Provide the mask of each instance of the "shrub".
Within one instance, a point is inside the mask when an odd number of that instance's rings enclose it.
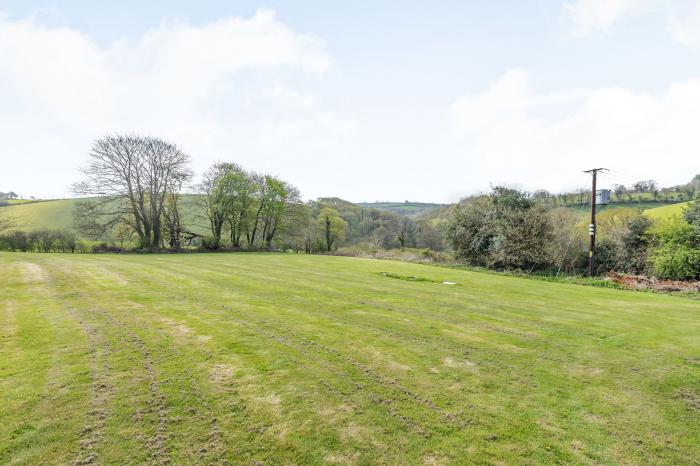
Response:
[[[700,249],[681,244],[666,243],[655,249],[652,254],[650,259],[655,275],[661,278],[686,280],[700,278]]]
[[[700,244],[695,227],[678,216],[657,222],[649,231],[649,235],[654,244],[649,260],[655,275],[661,278],[678,279],[692,279],[700,277]]]
[[[99,244],[92,246],[91,251],[93,253],[116,253],[123,252],[122,248],[116,246],[110,245],[104,242]]]
[[[458,258],[472,265],[511,269],[521,269],[525,270],[542,269],[553,265],[552,250],[553,230],[551,220],[545,208],[533,204],[523,192],[510,188],[496,187],[489,196],[481,197],[459,205],[454,209],[452,218],[447,228],[447,236]]]

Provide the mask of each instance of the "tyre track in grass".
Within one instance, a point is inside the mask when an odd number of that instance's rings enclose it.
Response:
[[[259,333],[277,343],[287,346],[305,347],[311,350],[305,353],[307,358],[317,363],[322,359],[317,356],[320,351],[331,355],[337,359],[340,358],[343,362],[352,366],[367,379],[390,391],[399,393],[401,398],[407,399],[426,407],[436,413],[452,426],[458,428],[464,428],[472,422],[468,419],[458,420],[454,415],[443,410],[430,400],[401,385],[397,380],[387,377],[366,365],[327,346],[319,344],[310,340],[303,341],[292,331],[288,330],[286,343],[284,337],[269,332]],[[253,319],[247,322],[227,316],[240,325],[257,330],[256,326],[270,326],[264,321]],[[393,404],[389,400],[376,398],[375,402],[384,405]],[[225,274],[220,269],[209,267],[205,268],[219,274]],[[339,371],[345,379],[350,380],[349,374],[343,371]],[[195,301],[192,296],[181,296],[184,300]],[[222,308],[232,312],[236,312],[231,308],[222,304]],[[212,285],[202,280],[201,282],[205,287]],[[172,273],[174,276],[181,275],[180,271]],[[291,336],[296,342],[289,340]],[[281,328],[280,324],[276,328]]]
[[[333,374],[348,385],[354,388],[355,393],[340,390],[321,380],[321,384],[326,390],[330,390],[340,399],[344,401],[353,401],[348,404],[357,405],[357,400],[350,400],[359,392],[365,393],[371,403],[386,411],[409,430],[423,437],[429,438],[431,434],[424,429],[414,420],[401,414],[395,406],[397,400],[380,396],[368,391],[366,385],[357,382],[345,371],[340,370],[331,363],[319,357],[317,353],[313,353],[299,344],[293,344],[290,340],[271,332],[267,332],[260,329],[260,325],[232,317],[229,312],[221,316],[227,320],[235,323],[247,329],[251,334],[263,337],[295,352],[302,359],[315,363]],[[195,308],[201,306],[202,300],[195,296],[183,295],[179,299],[191,302]],[[167,274],[174,278],[182,277],[182,271],[172,271],[168,270]],[[203,280],[195,280],[204,288],[212,285]],[[229,306],[222,305],[222,309],[233,311]],[[166,264],[162,264],[162,269],[169,269]],[[222,274],[221,269],[215,272]],[[144,278],[152,279],[152,275]]]
[[[195,386],[199,383],[189,374],[182,373],[180,377],[189,381],[190,385],[189,395],[196,399],[196,406],[190,407],[190,414],[197,419],[199,423],[207,426],[208,432],[202,447],[197,450],[198,461],[218,464],[224,461],[229,452],[224,441],[219,421],[212,406],[200,388]],[[168,333],[166,328],[157,330],[164,333],[163,337],[173,338],[174,343],[169,347],[178,360],[183,360],[186,356],[180,348],[183,344],[188,345],[196,345],[198,349],[204,355],[200,359],[208,361],[214,359],[214,353],[198,343],[197,336],[193,332],[190,336],[191,329],[186,328],[187,332],[181,333],[183,328],[179,327],[180,334],[179,338],[173,337],[172,330]],[[166,319],[160,316],[161,323],[172,326],[178,323],[171,319]],[[240,412],[244,407],[241,403],[237,403],[236,411]],[[132,301],[128,302],[137,308],[143,307]],[[237,396],[237,392],[233,388],[232,393]],[[154,314],[151,319],[156,319]]]
[[[245,328],[251,333],[269,340],[298,354],[304,361],[294,358],[300,363],[305,361],[314,363],[328,371],[351,387],[357,392],[363,392],[371,403],[386,411],[390,416],[398,421],[415,434],[428,438],[432,435],[420,426],[421,425],[409,417],[402,415],[395,406],[397,400],[381,396],[368,391],[367,386],[354,380],[350,374],[337,368],[333,364],[318,357],[318,355],[295,343],[291,339],[263,330],[258,326],[251,322],[235,318],[229,318],[229,320]],[[351,405],[357,406],[357,400],[353,398],[354,393],[335,387],[325,380],[319,379],[320,384],[325,390],[334,394],[341,400]]]
[[[89,407],[86,413],[87,421],[83,426],[79,434],[77,456],[72,463],[76,465],[89,465],[98,464],[100,460],[96,449],[104,442],[105,423],[110,414],[107,405],[114,390],[109,381],[109,374],[111,369],[107,360],[109,349],[103,334],[94,326],[80,317],[72,307],[65,307],[66,311],[70,318],[77,323],[82,332],[87,338],[87,348],[90,371]],[[58,299],[58,295],[50,285],[53,277],[42,266],[32,262],[18,262],[21,269],[24,281],[42,289],[48,299]]]
[[[308,343],[302,344],[291,331],[284,336],[278,335],[263,321],[247,321],[231,317],[230,313],[236,311],[223,304],[221,308],[230,311],[224,315],[226,319],[236,323],[250,330],[255,334],[262,336],[278,344],[296,351],[305,359],[323,367],[354,388],[356,392],[362,392],[372,404],[376,405],[388,411],[391,416],[397,419],[410,430],[424,437],[430,437],[434,429],[426,430],[416,421],[401,413],[396,406],[398,402],[407,402],[420,405],[440,416],[450,427],[460,429],[469,426],[472,422],[465,419],[459,420],[452,414],[444,411],[430,400],[412,391],[401,385],[395,380],[382,375],[368,366],[350,357],[341,362],[353,366],[357,371],[357,375],[366,379],[364,383],[359,383],[355,380],[357,376],[352,376],[349,372],[339,369],[331,362],[319,356],[321,352],[329,354],[337,359],[337,355],[323,350],[328,348],[313,347]],[[192,302],[195,307],[201,306],[202,300],[196,296],[188,295],[182,295],[180,299]],[[379,386],[392,395],[388,397],[377,394],[368,387],[368,383]],[[203,280],[196,280],[203,288],[212,287],[211,283]],[[201,267],[221,275],[226,275],[220,270],[205,266]],[[181,277],[183,272],[177,271],[167,273],[173,277]],[[347,399],[347,393],[337,393]],[[267,326],[268,331],[261,330],[262,326]],[[164,268],[169,268],[166,264],[162,264]]]
[[[167,446],[168,436],[168,412],[164,397],[157,378],[151,353],[142,339],[135,334],[125,323],[100,308],[94,308],[93,311],[104,318],[114,329],[118,329],[126,341],[134,347],[141,357],[149,392],[148,411],[155,414],[157,418],[157,427],[155,433],[146,442],[152,462],[163,465],[170,464],[169,453]]]
[[[305,359],[325,368],[359,392],[363,392],[372,403],[387,410],[391,416],[397,419],[417,434],[427,438],[431,437],[435,429],[427,430],[416,421],[400,412],[396,405],[401,402],[408,402],[417,404],[433,412],[454,429],[463,429],[472,425],[472,421],[468,419],[459,419],[451,413],[445,411],[429,399],[418,394],[403,386],[396,380],[380,373],[361,362],[325,345],[300,336],[291,331],[287,330],[284,335],[278,333],[281,328],[277,327],[272,328],[267,321],[250,318],[246,319],[228,316],[228,319],[252,331],[252,332],[293,350],[302,355]],[[337,367],[330,361],[319,356],[320,352],[330,355],[338,361],[355,368],[359,376],[365,379],[365,383],[360,383],[348,372]],[[393,394],[389,397],[372,392],[371,384],[381,387],[385,392]],[[336,390],[345,400],[352,394]],[[222,308],[233,311],[230,307],[222,304]],[[324,382],[323,386],[328,389],[329,385]]]
[[[109,344],[106,337],[108,332],[113,331],[116,338],[129,344],[139,356],[147,387],[148,397],[146,412],[154,415],[156,419],[156,430],[149,438],[144,440],[144,445],[149,456],[150,463],[164,465],[170,463],[170,453],[167,447],[168,436],[168,412],[165,399],[157,379],[154,361],[151,353],[143,340],[137,335],[122,321],[95,304],[85,304],[89,309],[84,311],[95,317],[101,317],[102,323],[89,323],[95,331],[101,334],[101,339],[108,348]],[[91,283],[103,286],[100,279],[105,279],[104,274],[92,274],[92,268],[102,266],[98,263],[81,263],[77,268],[74,262],[60,261],[63,265],[62,271],[85,283],[88,288]],[[123,281],[119,281],[117,285],[124,287]],[[108,279],[112,280],[115,276],[109,274]],[[74,311],[79,319],[81,314]],[[121,347],[113,349],[124,350]]]
[[[79,325],[88,338],[88,350],[90,361],[90,376],[92,380],[90,387],[90,408],[88,414],[90,422],[84,425],[80,435],[78,458],[74,461],[74,465],[91,465],[99,463],[99,456],[96,450],[98,446],[104,442],[105,422],[110,413],[107,407],[109,400],[114,392],[114,388],[109,382],[109,374],[111,369],[106,356],[109,352],[109,347],[103,334],[97,328],[81,318],[73,308],[67,308],[67,312]]]
[[[431,400],[407,388],[397,380],[386,376],[369,366],[332,348],[307,339],[303,339],[292,330],[282,330],[283,325],[270,326],[267,322],[255,319],[247,320],[232,318],[230,314],[235,311],[223,304],[222,308],[229,311],[224,317],[256,334],[296,352],[301,358],[327,370],[352,389],[348,391],[333,387],[329,384],[319,381],[325,391],[331,391],[341,400],[345,402],[355,399],[351,404],[357,406],[357,398],[360,394],[367,402],[378,407],[400,423],[409,431],[423,438],[429,438],[435,433],[447,430],[461,430],[472,426],[473,422],[465,413],[454,414],[444,410]],[[426,422],[430,418],[415,413],[411,414],[406,411],[406,404],[421,407],[439,417],[441,421]],[[195,308],[201,306],[205,296],[196,296],[183,294],[179,299],[191,302]],[[196,280],[205,289],[212,286],[211,282]],[[178,271],[168,273],[174,277],[180,277],[182,273]],[[352,367],[350,371],[338,367],[339,365]],[[218,269],[216,274],[223,274]]]
[[[168,427],[184,422],[189,418],[205,427],[206,433],[200,437],[202,446],[196,450],[196,461],[209,464],[221,464],[227,462],[226,458],[234,451],[236,455],[245,451],[245,438],[241,439],[243,443],[237,442],[225,443],[220,422],[218,409],[214,409],[201,390],[193,385],[187,394],[196,399],[193,406],[180,416],[169,413],[165,405],[165,398],[156,378],[157,354],[151,354],[143,340],[130,330],[129,326],[139,325],[150,326],[152,322],[143,320],[138,323],[124,321],[98,305],[93,311],[109,322],[110,327],[118,328],[125,335],[124,340],[130,342],[144,357],[144,366],[147,373],[148,388],[151,395],[150,411],[158,414],[158,426],[156,434],[149,440],[149,444],[155,447],[157,454],[153,455],[156,463],[163,463],[162,459],[166,451],[169,457],[175,452],[166,449],[168,442],[177,443],[175,429],[171,433]],[[235,414],[237,419],[251,418],[245,403],[241,402],[237,389],[234,388],[228,392],[233,394],[235,401],[227,405]],[[149,268],[135,263],[135,270],[121,271],[132,279],[142,276],[151,280],[154,274],[149,272]],[[192,375],[184,373],[172,375],[164,382],[170,385],[175,383],[179,380],[184,383],[197,384]],[[181,356],[183,354],[174,343],[169,346],[169,350]],[[266,430],[262,427],[250,428],[248,435]],[[84,269],[76,276],[83,278],[88,274],[88,269]],[[182,440],[189,446],[194,439],[185,436]],[[126,302],[137,307],[143,306],[124,297]],[[160,294],[164,288],[159,284],[155,288]],[[161,314],[148,311],[157,319]],[[239,431],[245,436],[245,430]],[[250,425],[255,425],[251,420]]]

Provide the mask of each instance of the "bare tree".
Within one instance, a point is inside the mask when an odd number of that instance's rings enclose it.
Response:
[[[105,137],[96,141],[89,155],[88,163],[82,171],[86,179],[74,186],[74,190],[77,194],[95,197],[77,203],[76,220],[83,233],[98,238],[118,225],[128,225],[135,233],[142,248],[156,248],[161,246],[162,221],[168,195],[179,192],[182,186],[191,176],[188,166],[189,157],[173,144],[156,138],[131,135],[116,135]]]
[[[621,201],[623,197],[627,191],[626,187],[622,184],[616,184],[613,186],[613,190],[616,196],[618,201]]]
[[[416,243],[416,239],[417,229],[415,222],[407,217],[402,217],[399,223],[399,231],[397,237],[402,250],[406,247],[415,247]]]

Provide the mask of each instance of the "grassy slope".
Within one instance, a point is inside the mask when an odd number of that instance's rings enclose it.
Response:
[[[174,463],[262,462],[279,464],[366,463],[411,464],[471,463],[544,464],[693,464],[700,456],[700,303],[673,297],[560,284],[396,262],[330,257],[264,254],[241,254],[114,256],[0,254],[0,463],[66,463],[92,456],[109,465],[169,460]],[[381,272],[437,281],[410,281],[382,276]]]
[[[19,220],[18,227],[22,229],[39,229],[43,228],[56,229],[73,229],[73,209],[76,199],[62,199],[60,200],[52,200],[24,203],[2,207],[3,211]]]
[[[7,205],[15,205],[24,204],[28,203],[41,202],[40,200],[22,199],[3,199],[5,200],[0,200],[0,206],[4,204]]]
[[[358,203],[357,205],[367,208],[374,208],[391,212],[401,215],[411,216],[415,216],[445,207],[446,204],[425,203],[415,202],[376,202],[374,203]]]
[[[0,208],[18,220],[18,229],[30,230],[47,228],[52,229],[74,229],[74,211],[75,203],[80,199],[62,199],[60,200],[49,200],[5,206]],[[184,194],[181,206],[181,213],[186,223],[195,231],[205,233],[206,229],[198,224],[195,218],[197,209],[194,204],[194,196]]]
[[[682,202],[684,203],[679,203],[651,209],[645,211],[645,214],[654,219],[668,218],[669,217],[682,214],[683,210],[688,204],[688,202]]]

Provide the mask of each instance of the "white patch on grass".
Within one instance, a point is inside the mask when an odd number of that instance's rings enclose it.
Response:
[[[224,385],[231,381],[234,373],[234,369],[232,366],[225,364],[215,364],[210,370],[210,379],[215,385],[219,386]]]
[[[37,264],[29,262],[20,262],[19,265],[21,269],[23,280],[27,283],[45,282],[48,276],[46,272],[42,267]]]
[[[477,365],[473,362],[468,360],[456,360],[451,357],[445,357],[443,360],[443,364],[448,367],[454,369],[473,370]]]

